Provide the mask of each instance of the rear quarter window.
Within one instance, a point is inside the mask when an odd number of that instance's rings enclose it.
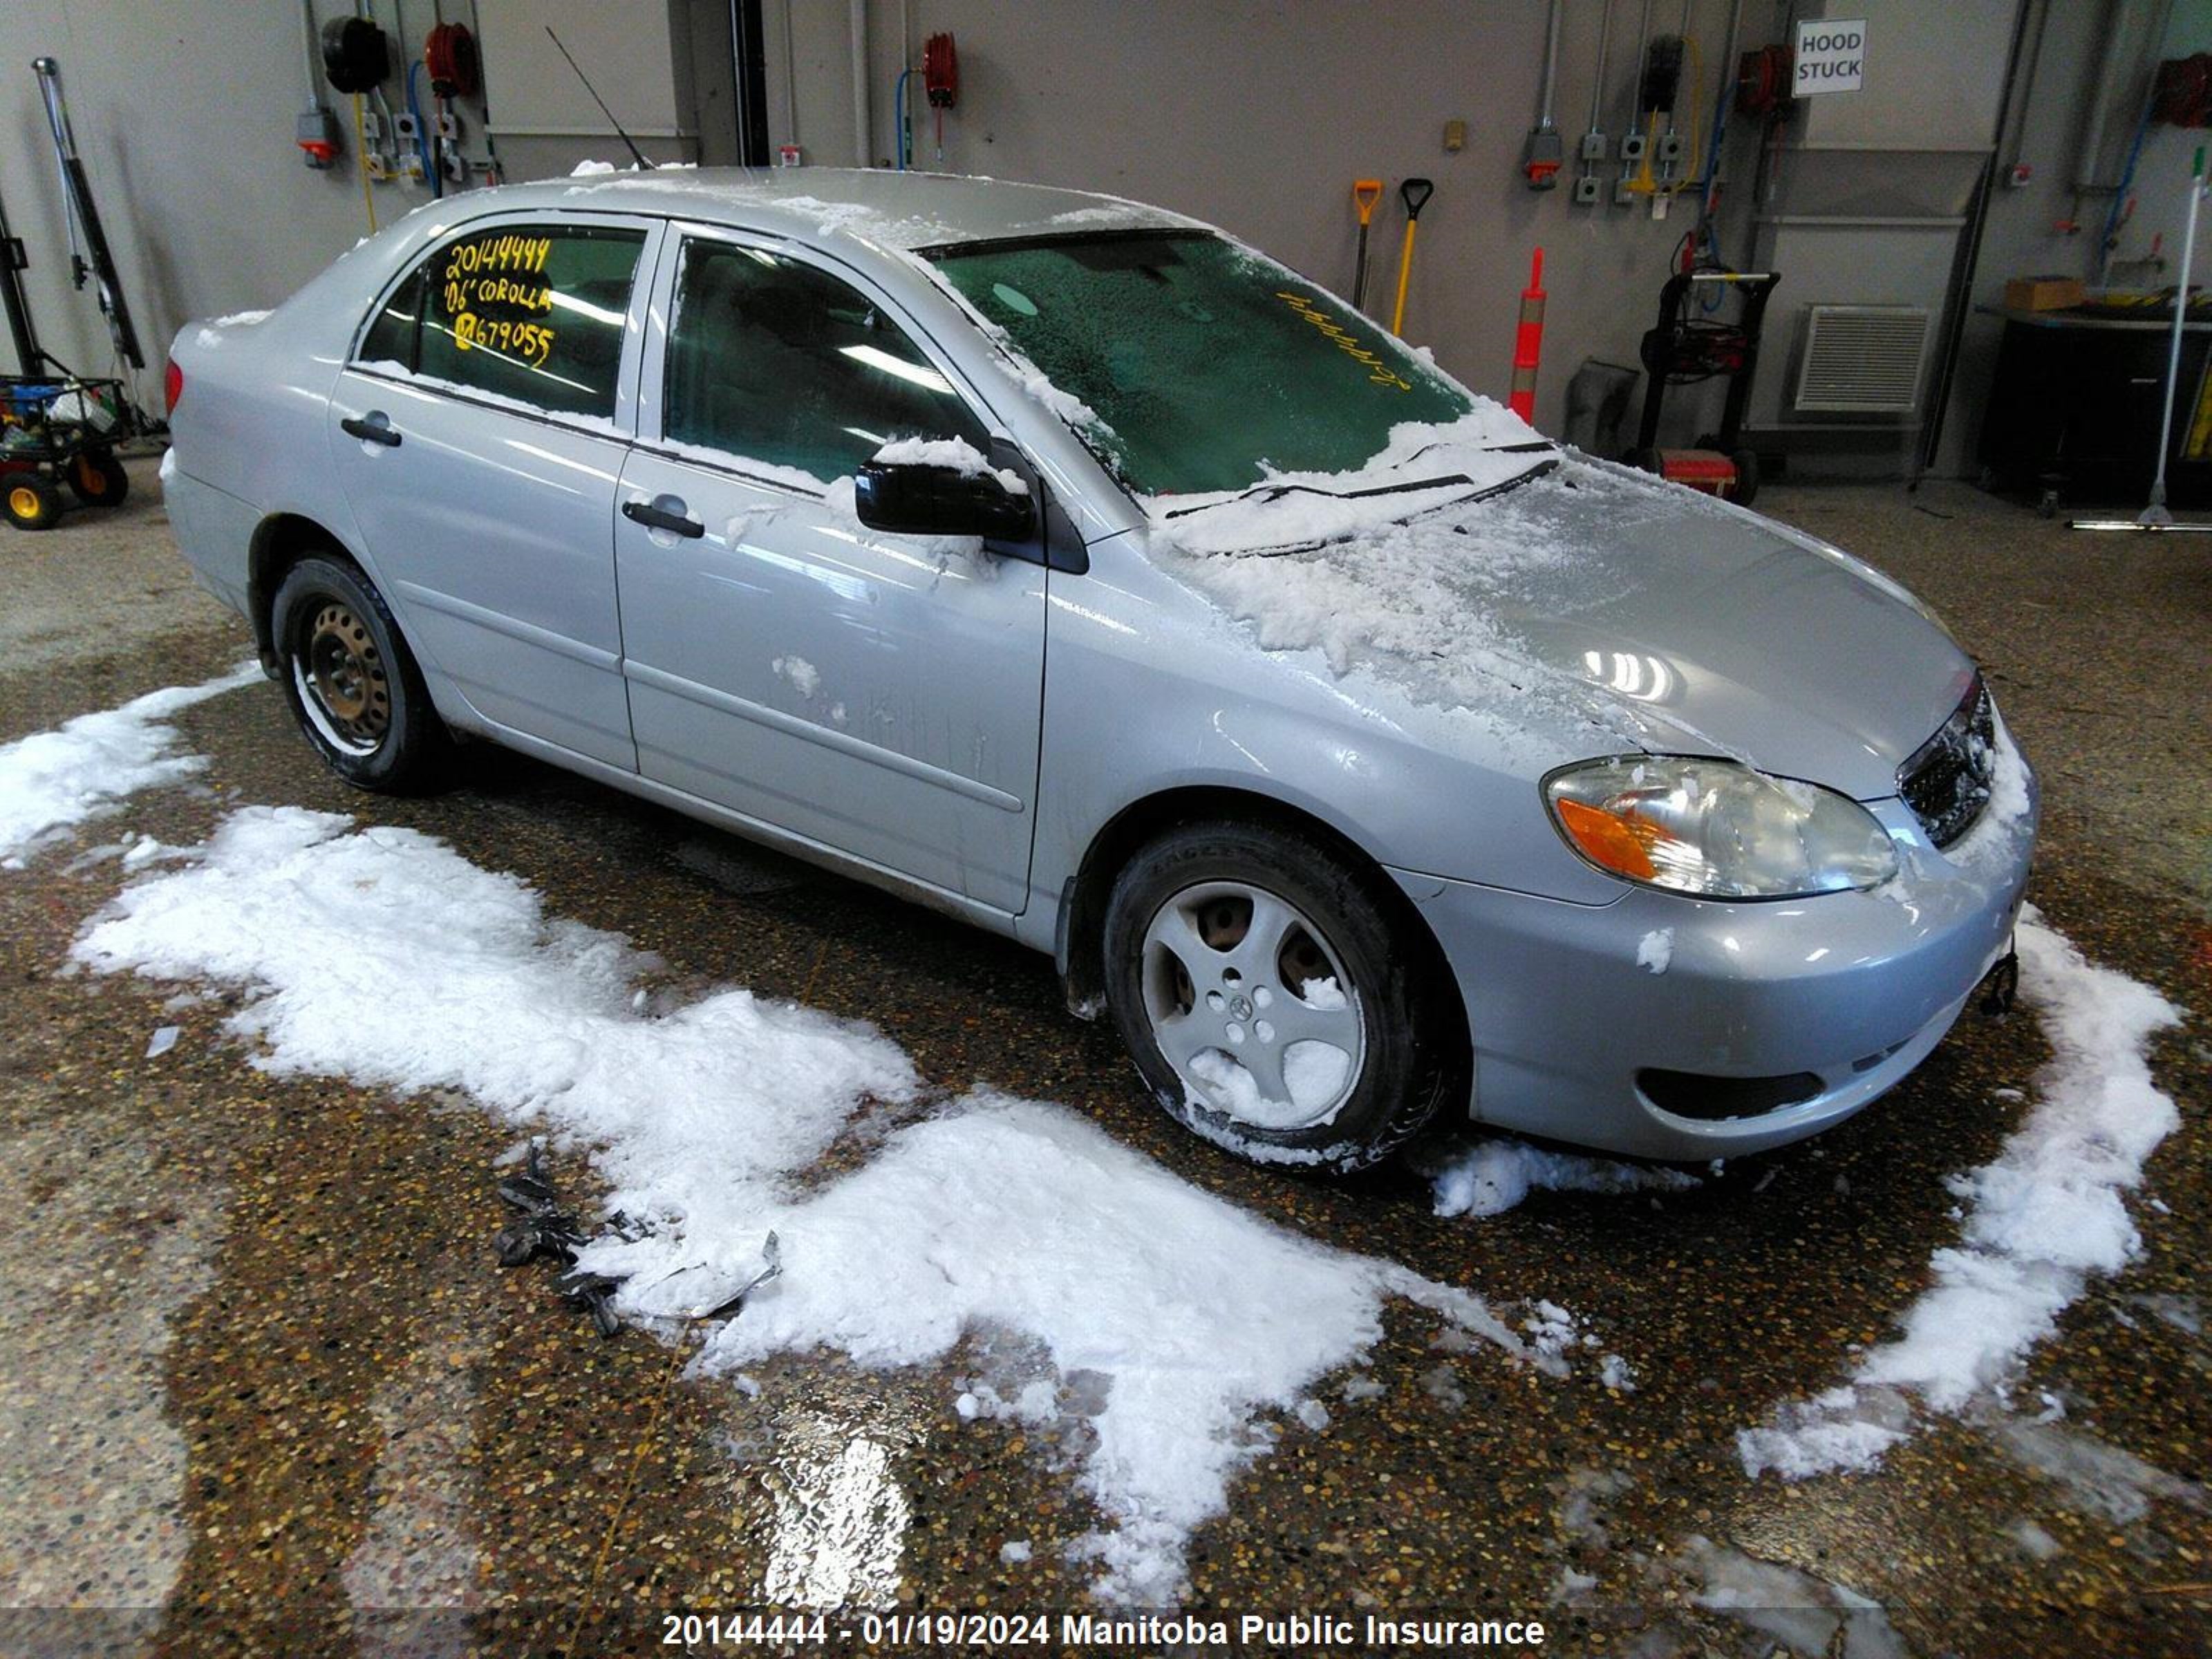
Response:
[[[614,411],[627,313],[645,232],[628,228],[508,224],[471,232],[440,246],[389,296],[364,333],[360,356],[366,364],[395,366],[418,375],[550,411],[608,418]]]

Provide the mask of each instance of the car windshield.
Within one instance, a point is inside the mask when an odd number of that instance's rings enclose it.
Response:
[[[1084,434],[1130,490],[1145,496],[1244,490],[1273,472],[1341,473],[1358,469],[1387,448],[1392,429],[1406,422],[1449,424],[1473,410],[1471,397],[1364,316],[1282,267],[1212,234],[1170,231],[961,246],[931,254],[951,283],[1060,390],[1085,403],[1098,419]]]

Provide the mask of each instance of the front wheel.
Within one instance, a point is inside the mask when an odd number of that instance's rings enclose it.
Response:
[[[285,574],[271,605],[271,635],[279,654],[283,691],[302,732],[336,773],[357,787],[381,793],[413,793],[434,783],[448,742],[418,671],[383,599],[356,566],[335,553],[305,556]]]
[[[1182,826],[1146,847],[1121,873],[1109,902],[1104,931],[1108,1003],[1150,1091],[1176,1121],[1247,1161],[1351,1173],[1378,1164],[1410,1139],[1453,1094],[1464,1094],[1465,1044],[1425,949],[1413,948],[1379,878],[1358,869],[1314,837],[1273,826],[1223,822]]]

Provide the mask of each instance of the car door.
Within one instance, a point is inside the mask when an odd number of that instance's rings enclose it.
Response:
[[[852,474],[885,442],[900,437],[959,438],[989,451],[992,423],[973,391],[879,289],[854,270],[779,243],[703,228],[675,228],[662,264],[641,396],[641,434],[622,477],[615,551],[631,715],[642,775],[915,881],[1011,915],[1024,903],[1037,770],[1044,650],[1045,575],[1040,547],[929,541],[865,530],[854,515]]]
[[[657,229],[647,221],[599,215],[481,221],[438,245],[386,295],[362,332],[331,398],[329,448],[368,554],[417,653],[492,725],[627,770],[636,767],[624,688],[612,542],[615,493],[631,429],[641,319]]]

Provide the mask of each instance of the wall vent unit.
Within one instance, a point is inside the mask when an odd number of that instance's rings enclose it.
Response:
[[[1926,307],[1905,306],[1815,305],[1807,307],[1804,338],[1794,403],[1796,412],[1902,416],[1914,414],[1919,403],[1922,364],[1932,314]]]

